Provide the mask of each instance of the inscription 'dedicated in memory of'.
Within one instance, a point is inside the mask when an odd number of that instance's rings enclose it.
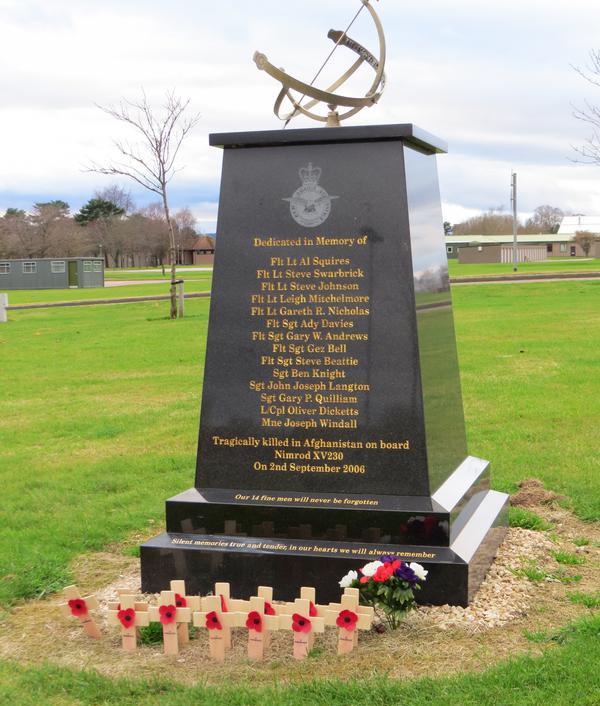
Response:
[[[258,366],[249,376],[247,387],[255,396],[257,417],[264,436],[232,437],[212,436],[214,447],[250,447],[271,450],[270,460],[260,454],[250,465],[255,472],[330,474],[368,474],[368,463],[347,462],[347,450],[411,451],[410,439],[364,439],[360,433],[367,398],[370,392],[367,359],[370,333],[369,322],[372,304],[367,273],[360,263],[368,242],[368,236],[329,237],[316,235],[296,238],[251,237],[252,247],[259,255],[252,289],[246,293],[249,328],[246,334],[256,353]],[[269,436],[269,432],[287,432],[289,436]],[[331,439],[332,433],[340,432],[340,439]],[[318,431],[328,431],[325,439]]]

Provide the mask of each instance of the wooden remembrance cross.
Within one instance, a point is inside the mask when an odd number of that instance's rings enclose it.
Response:
[[[224,611],[221,595],[201,597],[201,610],[193,613],[193,623],[195,627],[208,629],[210,657],[219,662],[224,661],[225,651],[230,645],[230,632],[232,627],[241,626],[244,614],[239,612],[232,612]]]
[[[294,608],[292,614],[279,615],[279,629],[291,629],[294,633],[294,641],[293,656],[297,659],[303,659],[307,657],[313,641],[311,637],[313,633],[320,632],[324,632],[325,623],[324,618],[316,617],[310,617],[310,600],[304,599],[296,599],[293,604],[285,604]]]
[[[172,655],[179,653],[179,646],[177,626],[178,623],[189,623],[191,619],[191,610],[186,607],[176,607],[175,591],[162,591],[160,595],[160,602],[158,607],[150,607],[149,614],[151,622],[161,622],[163,629],[164,653]]]
[[[301,587],[300,592],[300,599],[308,601],[309,608],[307,614],[309,618],[319,617],[325,619],[326,617],[326,612],[330,606],[326,605],[320,605],[316,603],[316,590],[312,587]],[[294,602],[288,602],[277,606],[277,613],[283,615],[290,615],[296,611],[296,607]],[[309,650],[313,646],[315,638],[314,632],[308,633],[309,645]]]
[[[264,656],[264,650],[270,643],[270,638],[272,631],[279,629],[279,620],[269,600],[265,600],[264,595],[272,599],[272,589],[268,587],[259,587],[258,593],[263,593],[263,596],[255,596],[247,600],[234,599],[229,601],[230,606],[238,617],[232,622],[236,626],[246,627],[248,631],[248,658],[254,660],[262,660]]]
[[[131,651],[136,650],[137,646],[138,628],[149,625],[149,621],[148,604],[143,602],[136,602],[135,596],[123,593],[119,593],[119,603],[109,608],[108,615],[109,624],[114,625],[121,625],[122,646],[124,650]]]
[[[358,589],[348,589],[341,598],[340,604],[331,604],[326,611],[325,620],[327,625],[339,627],[338,644],[338,654],[345,654],[351,652],[358,643],[358,630],[369,630],[373,620],[374,611],[373,607],[359,606],[359,600]]]
[[[172,580],[170,583],[170,589],[175,595],[175,602],[176,608],[189,608],[191,612],[200,610],[200,596],[186,596],[185,581],[181,580]],[[177,622],[177,628],[179,645],[189,644],[189,637],[188,622]]]
[[[66,603],[60,605],[61,611],[65,616],[72,616],[77,617],[88,636],[99,639],[102,635],[97,625],[89,614],[89,609],[98,609],[98,602],[95,596],[91,595],[84,598],[75,584],[64,588],[63,593],[67,599]]]

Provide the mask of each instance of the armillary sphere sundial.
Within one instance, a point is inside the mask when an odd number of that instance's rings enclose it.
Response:
[[[378,16],[369,0],[360,0],[362,4],[347,28],[343,31],[330,30],[327,36],[336,44],[310,83],[306,83],[295,78],[270,63],[264,54],[256,51],[253,58],[258,68],[265,71],[283,86],[274,104],[274,114],[287,125],[291,119],[301,114],[331,126],[339,126],[341,121],[354,115],[364,108],[374,105],[381,97],[385,84],[384,70],[386,49],[383,28]],[[314,83],[339,45],[345,47],[358,55],[358,59],[352,64],[346,72],[324,90],[315,87]],[[365,7],[370,14],[377,30],[379,42],[379,59],[358,42],[350,38],[347,33],[361,12]],[[364,62],[375,70],[374,80],[365,95],[361,97],[347,96],[335,93],[359,68]],[[328,111],[325,116],[312,110],[320,104],[326,104]],[[282,114],[282,107],[286,99],[292,105],[292,111]],[[338,113],[339,106],[348,110]],[[305,97],[310,99],[304,103]]]

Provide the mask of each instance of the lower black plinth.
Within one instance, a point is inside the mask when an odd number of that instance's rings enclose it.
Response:
[[[402,545],[367,542],[362,543],[319,539],[250,537],[230,534],[165,533],[141,545],[142,587],[143,592],[158,592],[166,588],[172,579],[184,579],[189,593],[209,593],[217,581],[230,582],[235,597],[246,598],[254,594],[259,585],[273,585],[275,600],[292,600],[297,597],[300,586],[315,586],[319,602],[338,601],[340,592],[338,582],[344,574],[385,553],[395,554],[408,561],[417,561],[431,573],[418,595],[419,602],[437,605],[446,604],[467,606],[485,575],[505,534],[508,521],[508,495],[488,490],[473,502],[474,508],[464,507],[464,521],[457,520],[457,531],[450,546]]]

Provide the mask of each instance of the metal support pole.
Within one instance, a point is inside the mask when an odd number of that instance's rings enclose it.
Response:
[[[518,268],[518,259],[517,236],[517,174],[512,171],[511,178],[511,200],[513,216],[513,271],[516,272]]]

